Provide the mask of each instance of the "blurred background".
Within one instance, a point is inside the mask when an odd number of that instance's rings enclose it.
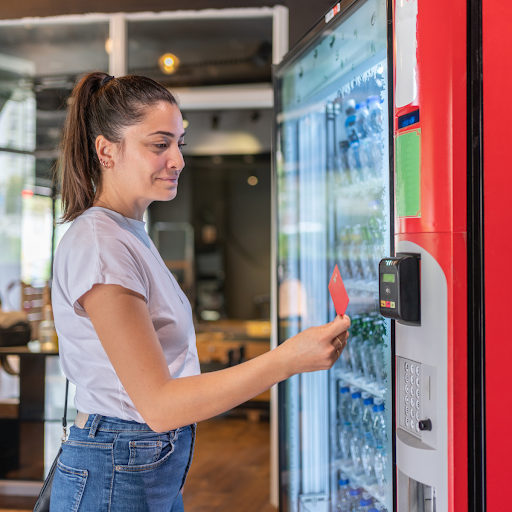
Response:
[[[59,185],[53,178],[59,154],[59,144],[71,91],[79,75],[96,69],[117,76],[136,74],[148,76],[164,84],[178,97],[186,129],[185,166],[175,201],[151,204],[145,218],[148,232],[193,305],[202,371],[212,371],[242,362],[270,350],[271,224],[271,136],[273,128],[272,66],[278,63],[286,52],[332,6],[330,1],[289,0],[285,2],[237,1],[87,1],[5,2],[0,6],[0,325],[0,470],[0,510],[31,508],[59,446],[65,380],[58,361],[58,345],[51,310],[51,272],[55,251],[68,226],[59,224],[61,210]],[[219,419],[205,423],[190,478],[187,510],[206,510],[215,494],[217,506],[207,510],[272,510],[277,500],[277,469],[270,470],[270,427],[271,395],[269,391]],[[233,478],[214,479],[220,467],[231,467]],[[71,385],[68,417],[74,420],[73,393]]]

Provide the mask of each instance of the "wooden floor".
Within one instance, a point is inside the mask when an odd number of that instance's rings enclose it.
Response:
[[[269,504],[269,469],[270,447],[270,428],[268,422],[250,423],[244,419],[218,418],[198,424],[197,438],[193,463],[188,476],[183,495],[186,512],[275,512],[278,510]],[[36,498],[16,498],[0,496],[0,512],[9,512],[32,511]]]

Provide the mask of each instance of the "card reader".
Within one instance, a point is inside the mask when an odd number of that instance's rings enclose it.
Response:
[[[400,323],[408,325],[420,325],[420,254],[406,253],[399,253],[394,257],[385,258],[379,262],[379,294],[380,312],[382,316],[389,318],[394,319]]]

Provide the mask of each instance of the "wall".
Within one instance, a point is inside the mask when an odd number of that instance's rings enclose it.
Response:
[[[283,0],[279,1],[269,0],[150,0],[143,2],[136,0],[25,0],[21,2],[13,2],[5,1],[0,3],[0,19],[13,19],[27,17],[38,17],[74,14],[109,12],[167,11],[180,10],[193,10],[219,8],[264,7],[262,6],[284,5],[289,8],[289,35],[290,47],[298,41],[325,13],[335,3],[331,0]]]

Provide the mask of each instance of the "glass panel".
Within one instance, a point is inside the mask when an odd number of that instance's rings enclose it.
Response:
[[[22,193],[32,194],[34,179],[34,157],[29,155],[0,151],[0,282],[0,295],[4,302],[3,307],[7,310],[19,310],[21,305],[20,286],[13,286],[21,279],[22,221]]]
[[[33,284],[35,286],[44,286],[50,277],[51,255],[51,249],[53,225],[52,198],[45,196],[27,194],[23,199],[22,228],[22,268],[21,277],[24,282]]]
[[[128,69],[130,73],[148,76],[160,82],[174,86],[185,86],[225,84],[271,82],[272,32],[272,17],[246,19],[205,19],[130,21],[128,25]]]
[[[326,323],[335,317],[327,286],[334,267],[338,265],[350,298],[347,314],[352,318],[351,336],[346,349],[332,371],[298,375],[284,383],[281,430],[284,447],[281,463],[283,511],[343,511],[355,506],[392,510],[391,412],[392,408],[390,323],[378,315],[378,263],[390,250],[387,52],[386,5],[384,0],[367,0],[359,2],[326,30],[278,74],[277,136],[276,145],[278,241],[278,296],[279,342],[310,326]]]

